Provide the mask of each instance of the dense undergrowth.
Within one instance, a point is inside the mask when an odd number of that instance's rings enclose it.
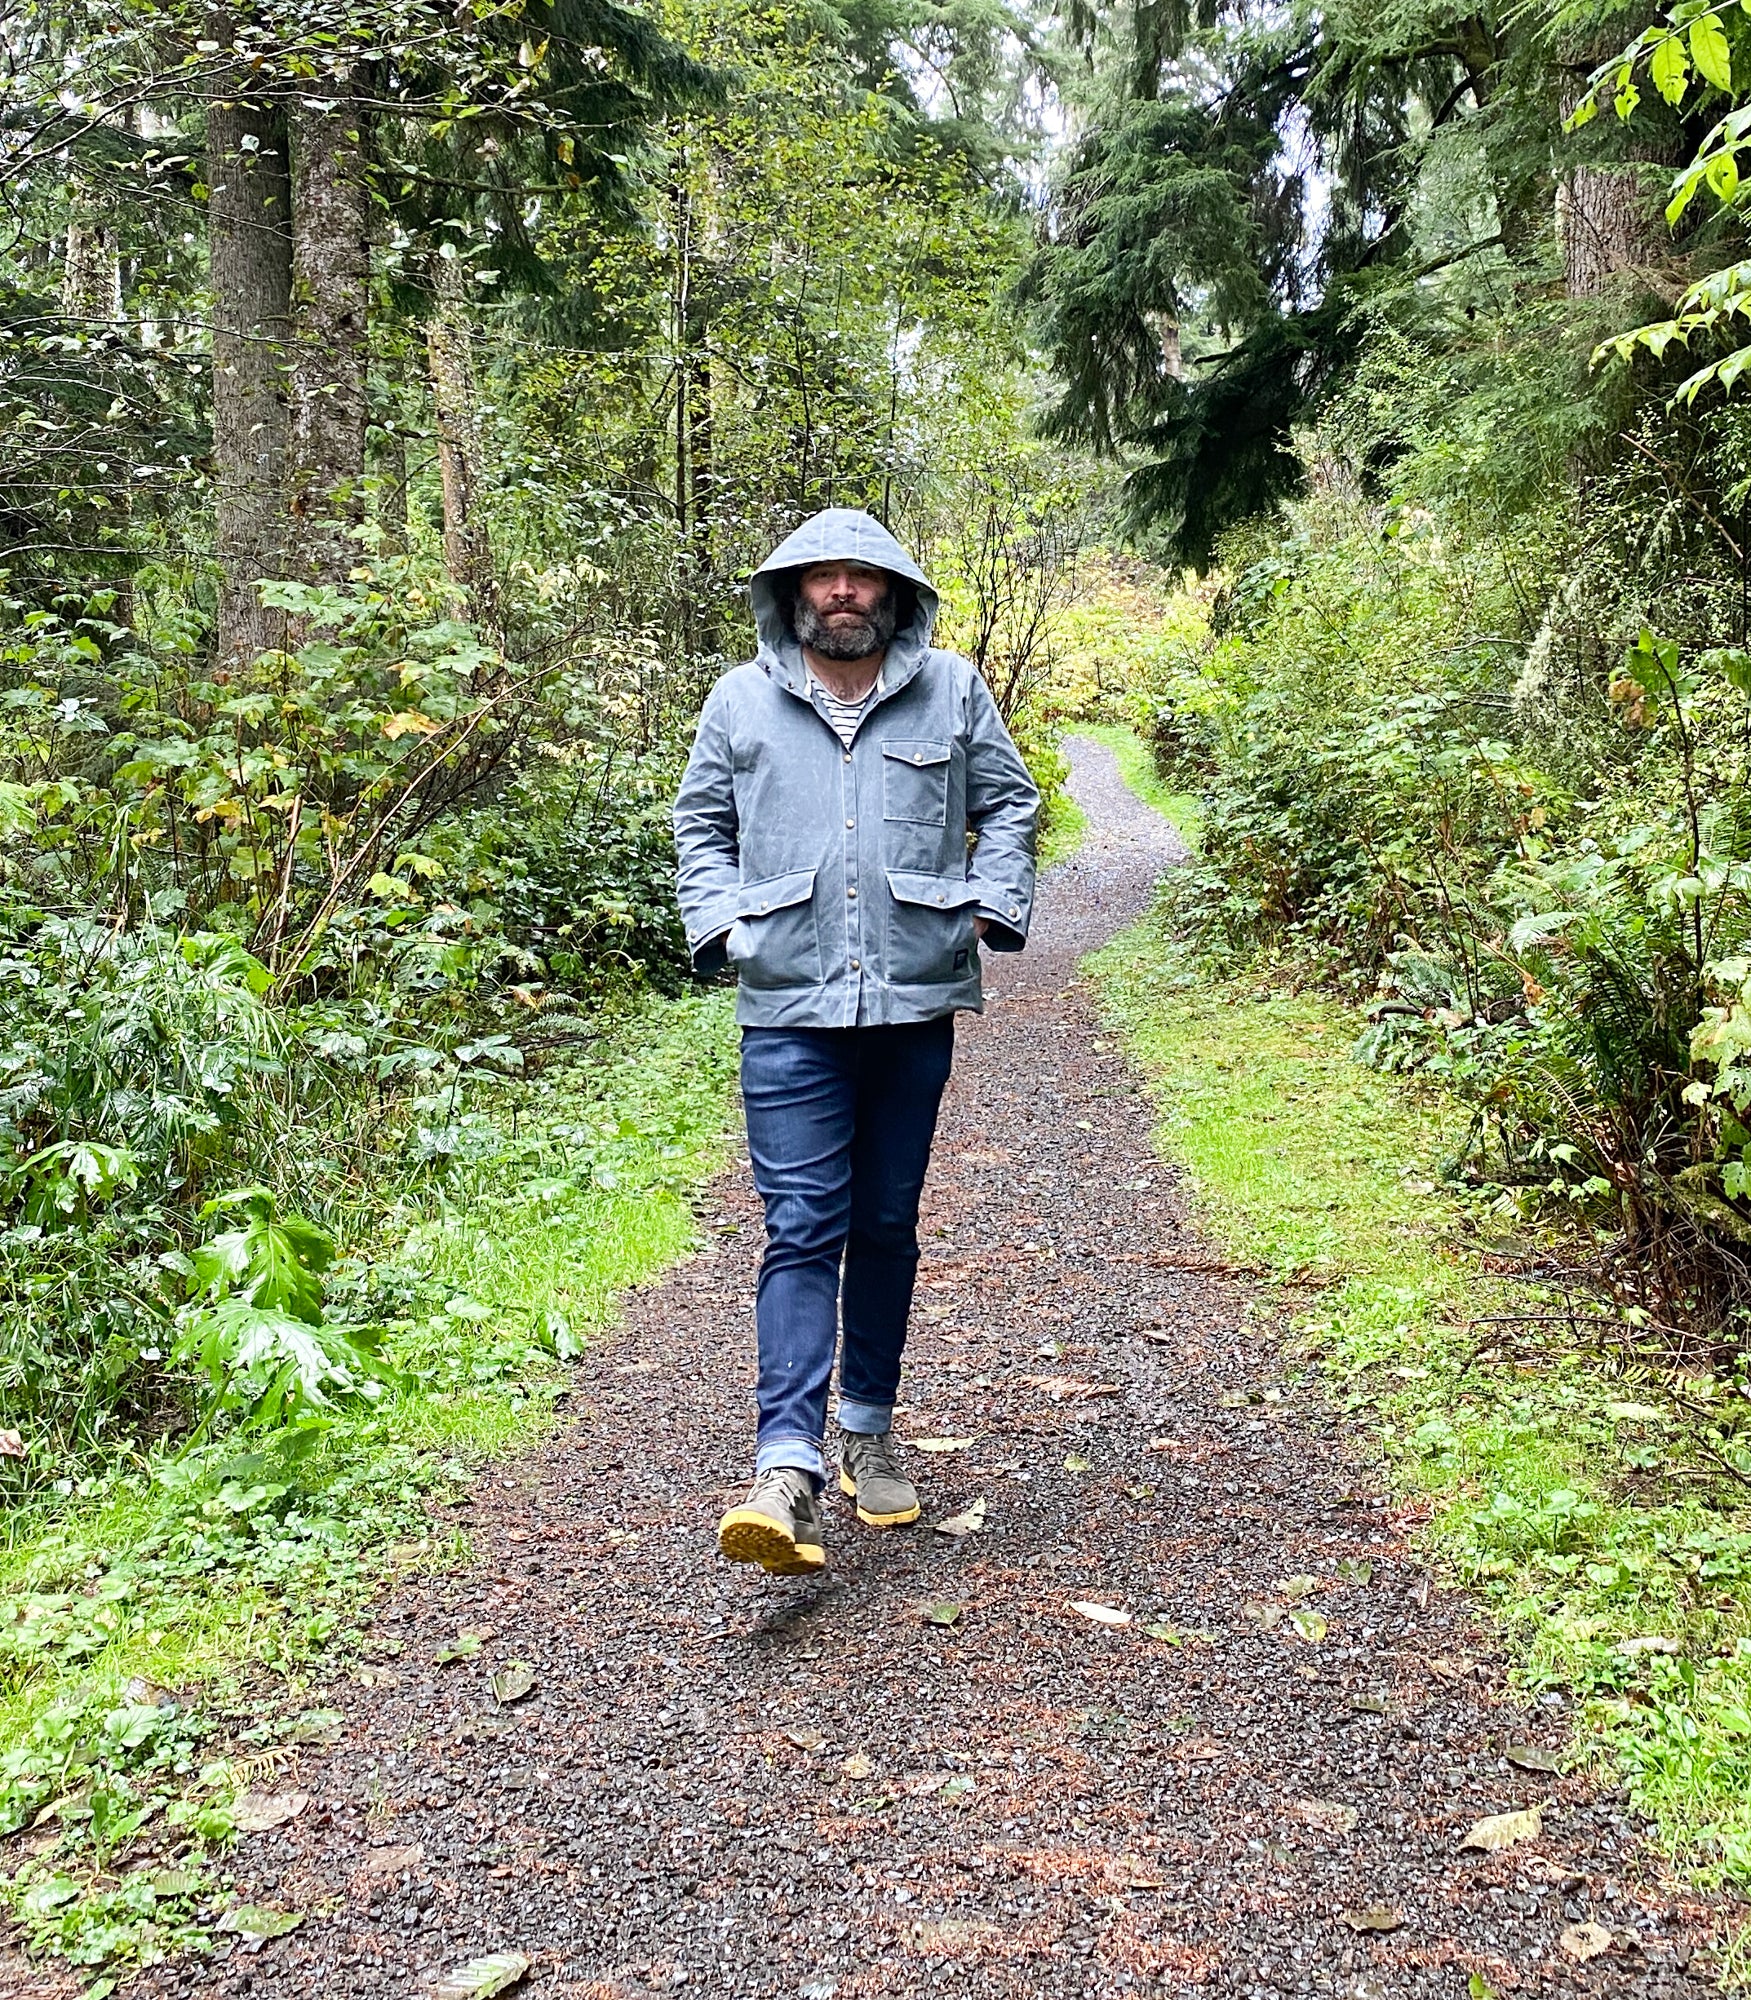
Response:
[[[530,1079],[480,1094],[471,1156],[440,1189],[407,1199],[381,1241],[328,1271],[328,1300],[375,1323],[376,1400],[353,1397],[295,1411],[287,1422],[190,1441],[179,1436],[16,1507],[5,1516],[0,1591],[0,1830],[20,1833],[8,1889],[14,1912],[33,1946],[106,1971],[205,1940],[222,1908],[233,1802],[287,1744],[322,1740],[334,1718],[308,1704],[308,1682],[360,1655],[368,1599],[393,1577],[467,1560],[466,1534],[444,1526],[440,1503],[466,1489],[484,1457],[532,1441],[552,1419],[567,1362],[608,1322],[616,1294],[677,1256],[694,1234],[688,1197],[720,1159],[735,1073],[727,994],[628,1007],[590,1055],[561,1055]]]

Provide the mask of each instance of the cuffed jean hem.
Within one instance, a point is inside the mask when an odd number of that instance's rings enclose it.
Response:
[[[809,1439],[780,1437],[763,1441],[757,1446],[755,1465],[757,1475],[778,1468],[795,1468],[809,1473],[819,1485],[825,1483],[825,1462],[820,1444]]]
[[[837,1421],[843,1430],[857,1435],[876,1436],[885,1434],[892,1429],[893,1405],[864,1402],[841,1396],[837,1408]]]

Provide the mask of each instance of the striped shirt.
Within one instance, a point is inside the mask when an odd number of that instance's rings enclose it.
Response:
[[[811,695],[818,695],[829,721],[845,747],[849,751],[858,726],[877,694],[882,691],[883,681],[879,672],[876,680],[860,699],[847,701],[836,695],[810,671],[808,679]]]

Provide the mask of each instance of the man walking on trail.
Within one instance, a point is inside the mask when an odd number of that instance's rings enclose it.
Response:
[[[1031,914],[1038,794],[979,674],[964,658],[930,646],[938,595],[895,538],[866,512],[830,508],[798,527],[753,575],[758,655],[721,678],[707,699],[675,810],[680,900],[696,971],[736,966],[747,1140],[769,1236],[757,1286],[758,1424],[753,1489],[719,1524],[722,1553],[784,1575],[818,1570],[825,1562],[820,1502],[829,1385],[843,1317],[837,1418],[840,1485],[864,1523],[887,1528],[918,1519],[920,1498],[902,1466],[891,1429],[916,1271],[919,1200],[952,1055],[955,1012],[981,1008],[979,948],[1021,950]]]

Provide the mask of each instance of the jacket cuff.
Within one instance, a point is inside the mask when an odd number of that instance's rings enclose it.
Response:
[[[1031,914],[1031,900],[1019,891],[999,884],[981,887],[976,912],[988,925],[984,945],[997,952],[1013,952],[1023,950]]]
[[[978,913],[986,919],[987,927],[982,943],[983,947],[996,952],[1018,952],[1024,948],[1026,939],[1024,934],[982,907]]]
[[[724,970],[728,963],[726,944],[728,930],[691,946],[691,969],[694,976],[703,979],[712,977]]]

